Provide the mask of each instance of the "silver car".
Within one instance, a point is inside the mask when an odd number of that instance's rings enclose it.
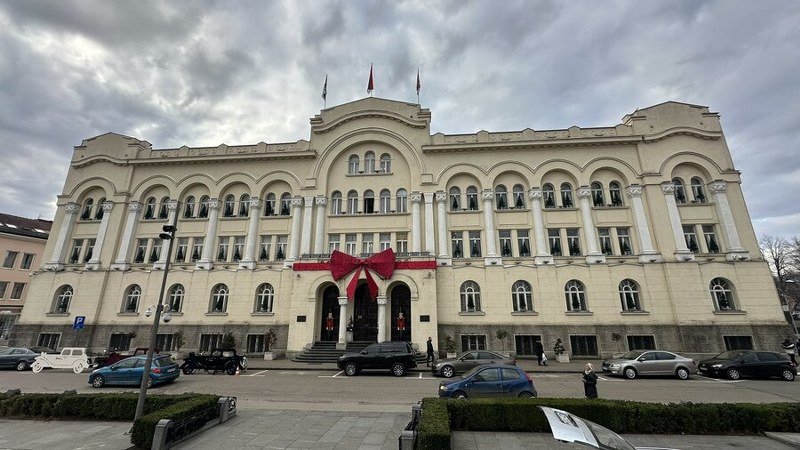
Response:
[[[671,352],[655,350],[637,350],[628,352],[619,357],[607,360],[602,363],[602,371],[617,375],[621,375],[631,380],[638,376],[659,375],[673,375],[683,380],[689,379],[690,375],[697,373],[697,366],[694,360]]]
[[[453,359],[446,359],[437,362],[430,368],[434,376],[442,376],[446,378],[450,378],[457,374],[466,372],[480,365],[489,364],[501,364],[516,365],[516,358],[513,356],[507,356],[496,352],[483,350],[474,350],[465,352]]]

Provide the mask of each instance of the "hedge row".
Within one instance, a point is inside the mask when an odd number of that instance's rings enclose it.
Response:
[[[156,427],[159,421],[163,419],[170,419],[177,421],[195,415],[208,408],[215,407],[220,397],[211,395],[197,395],[193,397],[172,405],[165,408],[156,410],[148,414],[142,416],[139,420],[135,421],[131,430],[131,442],[139,447],[147,448],[151,447]]]
[[[419,449],[450,448],[450,430],[473,431],[551,432],[546,419],[538,406],[547,406],[567,411],[620,433],[659,434],[759,434],[765,431],[788,432],[800,433],[800,403],[747,404],[743,403],[708,404],[694,403],[660,404],[610,400],[563,399],[555,398],[525,399],[488,399],[452,400],[428,398],[424,399],[418,437]]]

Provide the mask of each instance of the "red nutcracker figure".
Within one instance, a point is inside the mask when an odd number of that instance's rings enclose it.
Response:
[[[399,336],[399,339],[402,340],[406,329],[406,320],[404,317],[403,312],[399,312],[396,322],[396,328],[398,332]]]
[[[328,334],[329,339],[334,329],[334,318],[332,312],[329,312],[326,319],[326,328],[325,328]]]

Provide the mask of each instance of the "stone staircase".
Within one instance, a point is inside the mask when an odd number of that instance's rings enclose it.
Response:
[[[357,341],[348,343],[346,350],[342,350],[336,349],[336,341],[316,341],[310,348],[296,355],[292,359],[293,361],[313,364],[328,363],[336,363],[339,357],[346,352],[357,352],[369,345],[375,343],[368,341]],[[424,367],[426,359],[426,354],[418,352],[416,359],[418,366],[422,365]]]

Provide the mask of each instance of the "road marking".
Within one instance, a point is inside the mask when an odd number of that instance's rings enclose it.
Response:
[[[340,371],[333,375],[318,375],[318,377],[323,378],[336,378],[344,372],[342,371]]]
[[[265,376],[260,374],[262,374],[269,371],[269,369],[265,370],[263,370],[259,372],[253,374],[249,374],[246,376]]]

